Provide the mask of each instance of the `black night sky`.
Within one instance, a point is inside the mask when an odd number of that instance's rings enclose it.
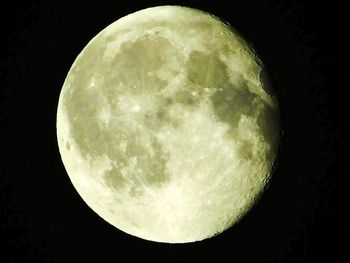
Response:
[[[345,171],[343,160],[346,156],[344,143],[345,105],[345,71],[338,61],[346,51],[342,43],[347,31],[341,27],[345,22],[344,8],[329,1],[283,1],[277,0],[255,1],[251,0],[217,1],[72,1],[13,1],[8,5],[2,4],[0,11],[1,44],[0,65],[0,261],[5,262],[150,262],[318,262],[322,260],[338,262],[344,252],[346,244],[339,241],[349,232],[339,208],[345,195]],[[171,245],[147,241],[127,235],[107,223],[93,212],[82,200],[70,182],[60,158],[57,145],[55,125],[58,96],[67,72],[77,55],[92,37],[108,25],[123,16],[143,8],[165,4],[175,4],[198,8],[212,13],[228,22],[251,42],[267,66],[281,105],[284,134],[278,166],[270,186],[258,204],[240,223],[216,237],[196,243]]]

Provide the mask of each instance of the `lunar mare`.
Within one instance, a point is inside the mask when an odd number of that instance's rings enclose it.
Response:
[[[170,6],[163,6],[142,10],[122,18],[107,27],[91,40],[76,59],[67,76],[60,95],[57,113],[57,135],[60,154],[71,181],[82,198],[95,212],[112,225],[125,232],[144,239],[161,242],[180,243],[202,240],[220,233],[240,220],[260,197],[271,176],[279,141],[278,104],[275,96],[262,80],[262,63],[242,37],[229,26],[210,14],[189,8]]]

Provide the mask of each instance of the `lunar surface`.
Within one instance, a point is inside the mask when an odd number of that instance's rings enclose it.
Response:
[[[194,9],[172,6],[162,6],[142,10],[124,17],[111,24],[94,37],[81,52],[70,69],[60,95],[57,113],[57,136],[61,157],[71,181],[83,200],[102,218],[122,231],[141,238],[158,242],[181,243],[203,240],[222,232],[240,220],[258,200],[271,177],[279,143],[278,104],[275,96],[264,81],[262,63],[248,44],[236,31],[213,15]]]

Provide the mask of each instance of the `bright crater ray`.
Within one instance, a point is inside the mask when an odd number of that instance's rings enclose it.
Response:
[[[275,96],[262,80],[262,64],[247,43],[234,31],[215,17],[200,11],[182,7],[164,6],[142,10],[122,18],[109,26],[92,39],[77,58],[68,74],[60,95],[57,116],[57,136],[61,156],[71,181],[83,199],[97,214],[122,231],[141,238],[161,242],[180,243],[201,240],[220,233],[240,220],[258,199],[270,178],[279,143],[278,106]]]

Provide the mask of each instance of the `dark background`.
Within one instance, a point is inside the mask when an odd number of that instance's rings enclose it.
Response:
[[[346,242],[339,241],[349,233],[344,218],[337,207],[344,204],[344,185],[345,172],[343,160],[346,156],[344,144],[345,102],[345,67],[339,63],[347,51],[342,42],[347,32],[345,28],[345,8],[330,1],[282,1],[278,0],[256,1],[184,1],[150,2],[142,1],[98,1],[14,1],[0,8],[1,49],[0,56],[0,125],[1,130],[0,153],[0,262],[110,262],[133,262],[137,260],[144,262],[240,262],[318,262],[322,260],[337,262],[344,253]],[[140,9],[163,4],[180,4],[208,11],[227,21],[253,43],[269,70],[271,78],[280,100],[284,132],[279,163],[270,187],[256,207],[237,225],[216,237],[196,243],[172,245],[146,241],[125,234],[106,223],[87,207],[71,184],[60,159],[56,139],[55,123],[58,96],[66,75],[75,58],[91,38],[108,25],[123,16]]]

